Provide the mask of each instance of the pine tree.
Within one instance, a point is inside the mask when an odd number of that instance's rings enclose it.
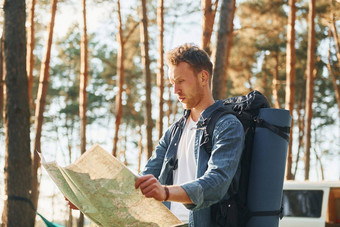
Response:
[[[4,40],[5,80],[6,89],[5,108],[5,130],[6,150],[4,174],[5,176],[5,193],[8,197],[4,202],[4,207],[2,217],[2,222],[4,226],[34,226],[34,213],[31,205],[32,175],[31,176],[32,164],[30,150],[30,134],[28,88],[28,83],[26,71],[26,45],[25,22],[26,18],[25,9],[25,0],[6,0],[4,3]]]

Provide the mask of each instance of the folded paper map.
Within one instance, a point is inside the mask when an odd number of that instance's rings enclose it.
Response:
[[[81,157],[72,164],[66,167],[59,167],[56,162],[45,162],[42,157],[42,164],[61,192],[83,213],[92,221],[99,226],[139,226],[177,226],[182,224],[180,220],[172,213],[160,202],[152,198],[146,198],[139,190],[134,188],[134,184],[137,176],[132,172],[117,159],[98,145],[95,145],[81,156]]]

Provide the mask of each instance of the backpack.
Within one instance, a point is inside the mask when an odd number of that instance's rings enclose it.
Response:
[[[212,150],[212,136],[215,125],[219,118],[227,114],[232,114],[236,116],[243,125],[245,136],[245,142],[239,165],[241,172],[239,178],[234,177],[228,191],[230,198],[227,200],[220,201],[211,207],[211,216],[215,226],[232,227],[245,227],[252,216],[280,216],[282,219],[282,207],[280,210],[255,212],[251,211],[247,208],[247,200],[249,180],[250,167],[254,137],[256,127],[264,127],[279,135],[287,141],[289,140],[290,127],[282,127],[270,124],[258,116],[261,108],[269,108],[270,106],[265,96],[255,90],[244,96],[239,96],[230,98],[223,100],[224,105],[212,112],[209,118],[205,120],[202,126],[204,131],[200,146],[204,146],[206,152],[210,155]],[[177,124],[178,126],[188,114],[185,114]]]

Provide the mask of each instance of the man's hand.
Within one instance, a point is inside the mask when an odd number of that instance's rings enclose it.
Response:
[[[65,197],[64,196],[65,199],[68,203],[70,209],[79,210],[78,208]]]
[[[135,189],[140,188],[141,191],[143,195],[144,195],[148,198],[153,198],[159,201],[164,201],[166,198],[166,193],[164,187],[159,182],[153,175],[146,175],[138,178],[135,183]]]

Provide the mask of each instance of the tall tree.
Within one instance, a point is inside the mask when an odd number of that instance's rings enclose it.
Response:
[[[163,122],[164,110],[163,111],[164,100],[163,96],[164,90],[164,0],[158,0],[157,17],[157,24],[159,32],[158,35],[158,52],[159,56],[157,60],[158,71],[157,72],[157,84],[159,92],[158,91],[159,101],[159,113],[157,123],[158,132],[158,136],[159,140],[162,137],[163,133]]]
[[[3,226],[34,226],[33,211],[29,202],[31,198],[30,193],[32,189],[32,163],[30,153],[30,128],[29,117],[28,84],[26,70],[26,45],[25,22],[26,18],[25,9],[25,0],[4,0],[4,43],[5,71],[6,96],[5,111],[5,137],[6,149],[4,175],[5,175],[5,193],[8,199],[4,201],[4,207],[2,217]]]
[[[279,50],[275,51],[277,52],[273,52],[275,64],[273,76],[272,87],[274,103],[274,107],[277,108],[281,108],[281,105],[279,99],[279,85],[280,87],[279,80]]]
[[[327,66],[330,76],[331,77],[335,92],[335,97],[337,101],[339,114],[340,117],[340,89],[337,83],[337,79],[334,71],[333,71],[331,59],[331,47],[329,47],[328,54],[328,59]],[[331,30],[329,30],[329,38],[331,35]]]
[[[140,172],[141,170],[141,162],[143,151],[143,142],[142,144],[143,137],[141,127],[142,129],[141,124],[138,128],[138,131],[139,139],[137,143],[138,145],[137,144],[139,152],[138,157],[138,166],[137,171]]]
[[[286,86],[285,105],[285,109],[289,110],[293,118],[291,124],[290,139],[288,148],[287,161],[286,180],[293,180],[292,167],[292,150],[293,132],[294,120],[293,113],[294,109],[295,87],[295,60],[296,62],[295,55],[295,29],[296,7],[296,0],[289,0],[289,4],[290,10],[288,16],[287,32],[286,63]]]
[[[307,53],[306,84],[306,90],[305,123],[305,180],[309,180],[310,164],[310,160],[311,138],[311,124],[313,113],[312,105],[313,101],[314,93],[314,74],[315,52],[315,0],[309,0],[308,27],[308,46]]]
[[[113,146],[112,155],[117,156],[118,145],[120,127],[123,115],[123,109],[122,100],[124,88],[125,70],[125,60],[131,56],[126,56],[125,49],[127,42],[137,28],[139,23],[135,23],[129,30],[128,34],[124,38],[124,33],[122,21],[120,4],[120,0],[117,0],[118,22],[118,34],[116,35],[118,44],[117,61],[117,83],[118,91],[115,100],[115,116],[116,114],[115,122],[115,126],[113,142]],[[131,24],[127,24],[127,28],[128,26]]]
[[[340,67],[340,49],[338,35],[335,20],[336,22],[335,11],[335,2],[336,1],[332,0],[332,6],[330,22],[329,27],[329,38],[331,41],[331,34],[333,34],[333,38],[336,49],[336,54],[338,62],[338,67]],[[330,75],[332,79],[333,87],[334,85],[335,94],[338,106],[339,114],[340,117],[340,89],[338,85],[337,84],[337,79],[335,73],[334,71],[333,73],[331,58],[331,47],[329,47],[328,56],[328,60],[327,67]],[[333,64],[336,65],[336,64],[337,63]]]
[[[32,92],[33,82],[33,77],[34,59],[34,55],[33,51],[35,46],[35,42],[34,37],[35,32],[34,28],[35,24],[34,20],[35,14],[35,4],[36,0],[31,0],[31,4],[29,12],[29,22],[30,22],[28,31],[27,44],[27,67],[26,72],[27,70],[28,84],[28,98],[32,108],[33,106]]]
[[[336,23],[335,10],[336,12],[335,0],[332,0],[332,13],[331,18],[330,27],[332,31],[333,37],[335,44],[336,50],[336,54],[339,66],[340,68],[340,47],[338,35],[337,30]]]
[[[81,154],[85,153],[86,149],[86,128],[87,118],[86,114],[87,106],[87,91],[86,93],[88,74],[88,47],[87,49],[88,41],[87,34],[86,11],[86,0],[82,0],[83,11],[82,16],[83,27],[82,28],[83,30],[81,39],[80,52],[80,78],[79,101],[79,108],[80,128],[81,145],[80,146],[81,150]]]
[[[210,46],[211,40],[211,34],[212,36],[214,22],[219,0],[215,0],[214,4],[213,5],[211,0],[201,0],[201,7],[203,12],[202,23],[202,33],[201,46],[210,56],[211,54],[211,50]]]
[[[117,148],[119,129],[121,121],[123,111],[122,108],[122,98],[124,79],[124,60],[125,56],[124,47],[123,33],[122,22],[120,4],[120,0],[117,0],[118,23],[118,33],[116,37],[117,37],[118,46],[117,61],[117,82],[118,92],[116,96],[115,104],[116,108],[115,107],[116,112],[115,127],[113,145],[113,152],[112,152],[114,156],[117,156]]]
[[[88,51],[87,46],[88,42],[87,33],[86,10],[86,0],[82,0],[82,20],[83,24],[82,28],[83,30],[81,39],[80,52],[80,78],[79,101],[79,107],[80,129],[80,144],[81,154],[86,153],[86,131],[87,117],[86,113],[87,107],[87,94],[86,87],[87,89],[88,69]],[[78,221],[77,226],[80,227],[84,226],[84,214],[80,212],[80,215]]]
[[[57,7],[57,0],[51,0],[51,14],[50,22],[48,28],[48,38],[46,42],[46,48],[43,60],[41,64],[39,83],[37,98],[37,103],[35,111],[35,137],[33,151],[33,160],[32,183],[32,201],[35,207],[38,205],[39,189],[38,169],[40,168],[40,160],[39,156],[37,152],[41,152],[41,137],[42,127],[44,116],[43,116],[46,100],[49,78],[50,61],[51,49],[53,37],[53,32]]]
[[[166,113],[167,117],[168,126],[169,128],[172,123],[171,120],[172,106],[172,102],[171,97],[172,93],[171,92],[171,88],[172,88],[170,83],[169,82],[167,88],[168,92],[167,108],[168,109],[167,111],[167,115]]]
[[[4,102],[4,95],[5,91],[4,86],[5,81],[4,72],[4,60],[3,51],[4,53],[3,44],[3,36],[1,36],[0,41],[0,124],[3,118]]]
[[[216,49],[214,52],[214,57],[213,57],[215,64],[213,75],[212,86],[213,95],[215,99],[223,99],[225,95],[226,91],[226,82],[228,58],[230,50],[233,30],[233,22],[235,10],[235,0],[223,0],[221,6],[220,14],[218,31]]]
[[[141,44],[141,50],[142,62],[144,67],[143,71],[145,82],[145,92],[146,90],[145,97],[145,119],[146,131],[147,147],[146,145],[147,151],[147,158],[151,157],[153,149],[152,134],[153,122],[151,112],[152,108],[151,99],[151,74],[150,67],[149,46],[148,23],[146,0],[141,0],[141,6],[142,8],[140,12],[141,14],[140,30],[142,46]]]

